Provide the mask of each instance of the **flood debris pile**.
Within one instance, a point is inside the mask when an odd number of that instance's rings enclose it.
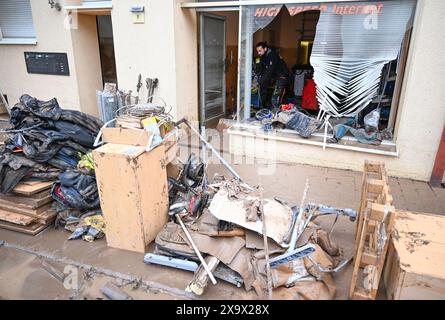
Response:
[[[330,232],[323,229],[317,222],[318,217],[332,214],[348,216],[352,221],[356,218],[356,211],[349,209],[338,209],[323,205],[307,204],[293,207],[279,198],[271,199],[262,198],[262,190],[258,187],[252,187],[236,179],[228,179],[217,174],[210,183],[206,174],[206,166],[193,154],[183,166],[178,176],[169,178],[170,212],[170,220],[155,239],[155,250],[144,257],[146,263],[156,264],[194,272],[193,277],[185,290],[201,296],[211,281],[214,286],[220,280],[230,283],[239,287],[243,286],[247,291],[254,290],[260,299],[267,298],[266,292],[271,291],[273,299],[333,299],[336,291],[332,278],[332,274],[340,271],[350,260],[343,257],[343,251],[330,238]]]
[[[55,98],[45,102],[25,94],[20,97],[20,101],[11,110],[10,123],[13,127],[6,131],[7,139],[1,150],[0,161],[0,174],[1,192],[5,194],[12,192],[20,185],[45,181],[54,182],[50,194],[55,201],[52,208],[58,213],[57,224],[64,224],[72,217],[71,213],[78,211],[74,216],[78,217],[89,210],[99,209],[99,198],[94,173],[94,166],[90,155],[96,136],[103,125],[102,121],[79,111],[62,109]]]

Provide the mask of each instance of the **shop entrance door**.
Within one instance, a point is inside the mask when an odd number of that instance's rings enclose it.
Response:
[[[212,126],[217,123],[218,119],[224,116],[226,112],[225,56],[226,46],[225,24],[226,25],[225,17],[203,13],[200,16],[200,93],[200,124],[206,126]]]

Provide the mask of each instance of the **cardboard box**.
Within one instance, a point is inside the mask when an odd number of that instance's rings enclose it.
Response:
[[[147,153],[144,146],[108,143],[93,151],[98,186],[102,210],[106,223],[106,236],[107,244],[111,247],[145,253],[149,244],[153,241],[168,219],[168,191],[165,154],[165,148],[163,144]],[[111,141],[129,142],[129,138],[136,137],[125,128],[126,134],[113,136]]]
[[[384,280],[387,292],[388,299],[395,300],[404,300],[445,299],[445,217],[428,214],[397,211],[397,215],[392,238],[390,244],[384,271]]]

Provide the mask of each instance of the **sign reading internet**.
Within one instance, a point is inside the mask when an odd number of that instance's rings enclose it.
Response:
[[[326,4],[315,5],[287,6],[290,15],[293,16],[306,11],[317,11],[326,12],[330,11],[335,14],[346,15],[362,15],[377,14],[381,14],[385,4],[379,3],[381,4],[355,5],[351,4],[347,5],[324,5]],[[256,8],[254,15],[256,17],[272,17],[277,16],[281,9],[281,5],[280,7],[274,6],[276,7],[260,7]]]

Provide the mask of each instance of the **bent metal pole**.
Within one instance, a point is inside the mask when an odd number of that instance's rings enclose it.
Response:
[[[247,186],[248,186],[239,175],[227,162],[219,153],[198,131],[198,130],[193,127],[185,117],[184,118],[177,122],[175,126],[179,126],[181,123],[185,123],[194,133],[198,135],[200,139],[206,146],[207,147],[211,149],[212,151],[221,162],[231,173],[234,177]]]

